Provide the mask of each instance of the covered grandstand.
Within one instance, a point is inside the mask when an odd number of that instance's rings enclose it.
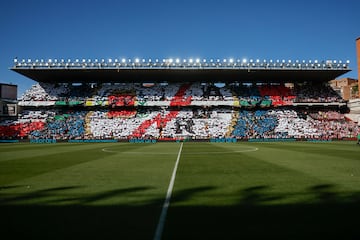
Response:
[[[0,128],[1,138],[72,140],[122,140],[141,139],[174,140],[182,139],[201,140],[226,139],[241,140],[286,139],[296,140],[309,139],[313,140],[352,139],[359,133],[359,126],[344,115],[347,111],[347,103],[329,86],[328,82],[350,71],[348,62],[336,61],[299,61],[271,60],[267,61],[231,59],[125,59],[91,60],[87,59],[65,60],[15,60],[12,70],[38,82],[19,98],[20,113],[17,120],[2,122]]]

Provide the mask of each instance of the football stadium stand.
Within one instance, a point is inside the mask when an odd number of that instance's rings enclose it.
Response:
[[[276,67],[277,75],[267,66],[250,65],[245,69],[239,68],[239,77],[243,79],[228,80],[234,70],[227,67],[211,76],[214,66],[205,72],[198,66],[191,66],[173,73],[168,69],[169,65],[156,68],[159,81],[153,81],[154,74],[149,68],[143,73],[143,66],[124,66],[126,80],[115,81],[114,73],[101,74],[103,69],[89,69],[95,72],[96,79],[90,78],[88,82],[83,81],[88,76],[84,73],[79,75],[79,69],[66,67],[57,69],[64,76],[64,81],[50,79],[58,77],[57,70],[50,74],[42,69],[51,65],[30,67],[26,65],[22,66],[17,61],[13,70],[38,81],[19,98],[18,105],[22,108],[16,120],[7,120],[0,123],[0,138],[5,139],[52,139],[61,140],[84,139],[115,139],[119,140],[140,139],[174,140],[181,139],[206,140],[217,138],[230,138],[239,140],[260,139],[354,139],[360,132],[359,124],[346,117],[347,103],[327,84],[331,77],[340,75],[348,71],[347,66],[338,67],[335,72],[324,65],[318,72],[314,71],[305,76],[301,65],[291,65],[301,69],[292,69],[291,75],[286,75],[289,71],[284,64]],[[254,78],[250,73],[250,67],[263,68],[260,75]],[[73,71],[79,82],[68,80]],[[182,76],[182,81],[175,79],[174,74]],[[200,75],[204,78],[193,78]],[[110,81],[103,80],[108,76]],[[190,72],[186,76],[183,72]],[[123,69],[118,68],[118,73]],[[174,81],[168,77],[174,77]]]

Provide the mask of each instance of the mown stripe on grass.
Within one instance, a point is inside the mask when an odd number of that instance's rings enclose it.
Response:
[[[0,161],[0,185],[7,184],[15,181],[34,176],[48,172],[91,161],[104,157],[105,153],[101,152],[96,148],[91,149],[91,145],[89,148],[83,149],[73,148],[75,149],[68,149],[65,151],[57,153],[53,151],[48,151],[44,148],[42,154],[38,156],[28,156],[26,152],[14,153],[18,155],[17,159],[13,159],[10,161]]]

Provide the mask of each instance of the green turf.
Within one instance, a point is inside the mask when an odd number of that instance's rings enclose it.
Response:
[[[360,214],[360,147],[353,142],[309,143],[305,142],[237,143],[202,143],[184,142],[170,205],[162,239],[307,239],[315,237],[319,239],[360,239],[358,220]],[[174,166],[182,143],[132,144],[128,143],[48,144],[20,144],[0,144],[0,213],[1,235],[10,238],[63,239],[73,238],[92,239],[153,239],[161,210]]]

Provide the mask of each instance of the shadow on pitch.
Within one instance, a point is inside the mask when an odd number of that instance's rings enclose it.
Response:
[[[339,194],[334,184],[313,185],[304,192],[311,197],[311,201],[296,203],[280,203],[290,197],[285,194],[275,194],[270,191],[271,186],[260,185],[239,189],[238,194],[238,202],[232,205],[215,206],[175,204],[190,201],[194,197],[198,197],[217,189],[213,186],[194,187],[174,192],[166,220],[163,239],[290,239],[360,239],[360,230],[358,226],[358,219],[360,215],[360,193],[356,192],[345,194]],[[82,186],[66,186],[57,188],[46,189],[27,193],[20,196],[0,195],[1,231],[1,237],[7,238],[59,239],[153,239],[154,234],[164,200],[164,196],[157,198],[149,197],[148,201],[138,204],[92,205],[95,203],[116,197],[128,198],[129,194],[137,193],[144,196],[151,187],[142,186],[105,191],[84,196],[72,196],[73,204],[63,204],[69,196],[68,192],[74,192]],[[48,204],[25,204],[29,200],[36,199],[43,200]],[[53,199],[58,197],[58,202],[46,202],[47,198]]]

